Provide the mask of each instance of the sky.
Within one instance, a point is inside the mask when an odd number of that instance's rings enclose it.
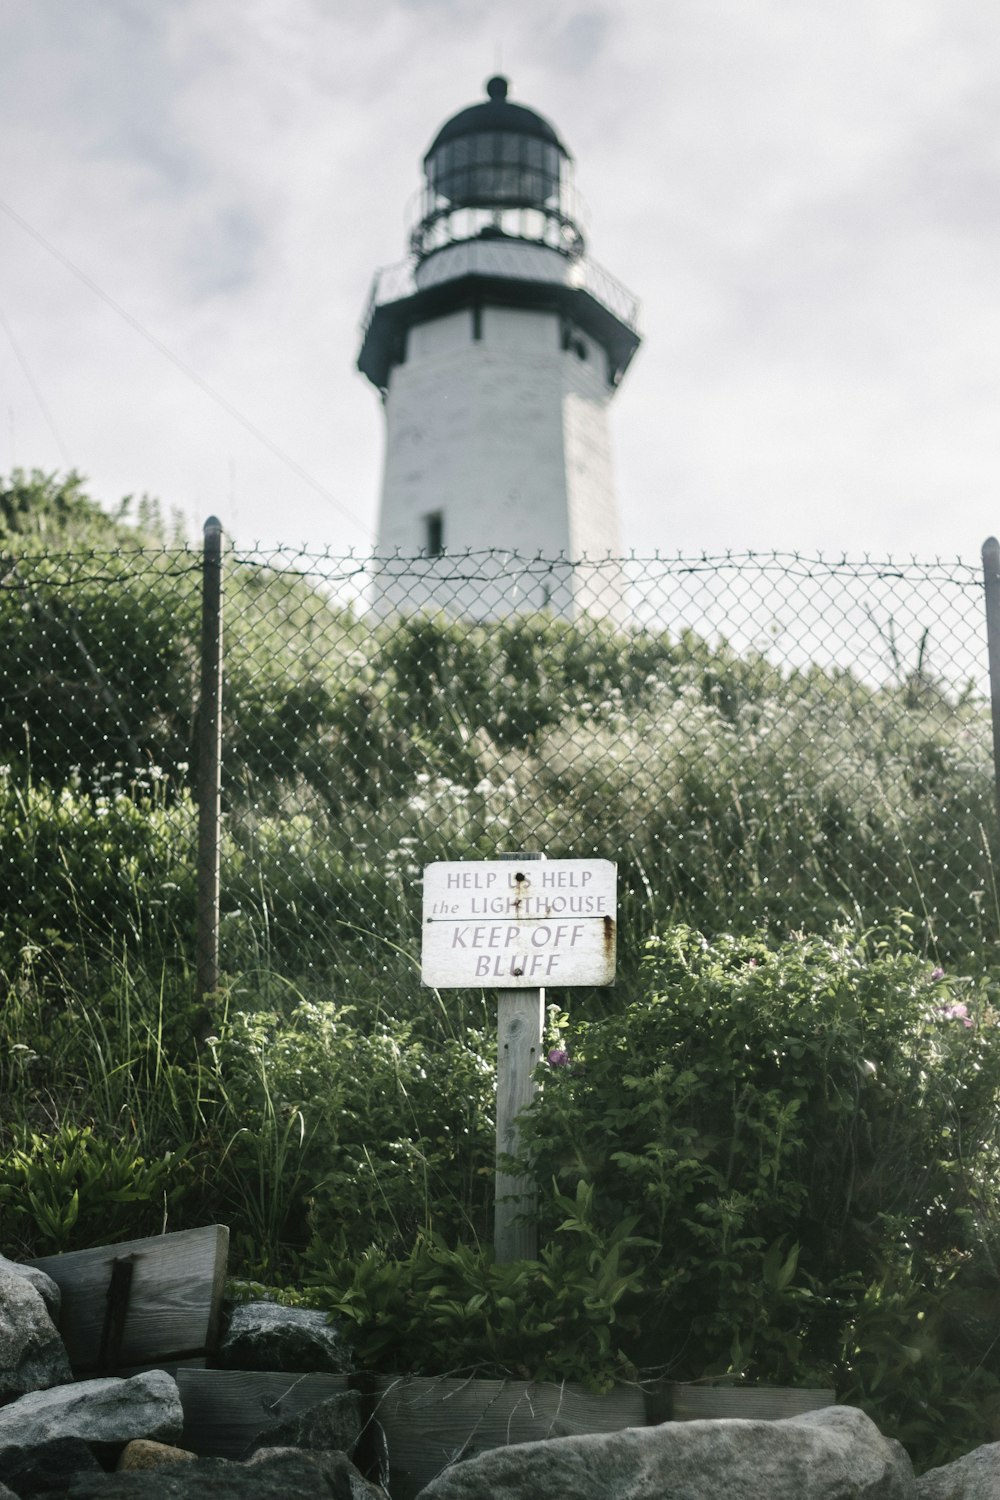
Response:
[[[625,549],[683,555],[747,550],[977,560],[982,540],[1000,527],[1000,7],[982,0],[549,0],[84,0],[0,0],[0,469],[78,470],[104,504],[148,493],[184,516],[193,535],[212,512],[238,542],[368,552],[375,534],[384,432],[378,396],[355,368],[361,317],[376,269],[401,259],[422,156],[445,118],[483,97],[484,80],[499,69],[511,78],[511,97],[548,117],[575,159],[576,185],[588,205],[589,253],[640,298],[643,345],[613,402],[612,442]]]

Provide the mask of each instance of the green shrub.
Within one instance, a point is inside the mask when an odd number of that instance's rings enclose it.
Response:
[[[581,1381],[597,1392],[610,1389],[617,1379],[635,1378],[636,1371],[620,1348],[622,1331],[636,1332],[637,1312],[623,1312],[623,1303],[640,1287],[639,1256],[648,1243],[633,1234],[635,1216],[624,1219],[607,1233],[598,1232],[591,1219],[591,1189],[581,1181],[573,1199],[554,1193],[551,1206],[563,1216],[536,1260],[497,1264],[489,1247],[449,1246],[438,1233],[421,1233],[407,1256],[397,1260],[372,1250],[352,1267],[329,1259],[322,1244],[313,1242],[308,1259],[309,1300],[348,1320],[348,1331],[362,1367],[373,1372],[439,1374],[469,1372],[485,1377]]]
[[[418,1230],[482,1232],[488,1211],[493,1147],[491,1042],[479,1035],[421,1040],[406,1021],[361,1024],[350,1006],[300,1000],[285,1018],[274,1012],[235,1012],[216,1037],[209,1038],[211,1087],[218,1104],[213,1117],[221,1148],[214,1181],[220,1207],[245,1234],[244,1250],[258,1260],[250,1269],[271,1275],[302,1251],[310,1234],[329,1256],[355,1257],[372,1245],[394,1254],[411,1244]]]
[[[963,1291],[988,1286],[997,1308],[997,1173],[1000,1166],[1000,1032],[987,990],[948,977],[909,950],[905,931],[792,939],[774,948],[753,937],[708,940],[684,927],[654,938],[648,945],[640,993],[609,1014],[575,1023],[568,1036],[572,1065],[552,1072],[528,1120],[529,1135],[541,1177],[554,1173],[567,1192],[580,1180],[593,1186],[595,1223],[606,1231],[625,1215],[638,1214],[637,1231],[660,1247],[644,1281],[642,1334],[628,1351],[639,1364],[669,1364],[679,1377],[727,1373],[782,1382],[819,1377],[879,1398],[863,1362],[872,1307],[865,1290],[896,1272],[905,1253],[915,1280],[951,1309]],[[937,1349],[970,1352],[944,1317],[935,1319]],[[978,1348],[978,1360],[996,1368],[999,1320]],[[915,1359],[934,1360],[929,1344]]]
[[[844,1329],[839,1399],[864,1408],[882,1429],[903,1442],[921,1469],[955,1460],[981,1443],[984,1434],[993,1430],[1000,1397],[1000,1377],[993,1347],[1000,1322],[1000,1302],[995,1274],[985,1277],[969,1269],[959,1254],[951,1265],[933,1266],[903,1245],[895,1258],[872,1283],[858,1289]]]
[[[104,1139],[90,1127],[65,1124],[45,1134],[30,1133],[24,1141],[0,1154],[0,1211],[8,1234],[7,1249],[16,1241],[34,1255],[55,1254],[158,1232],[168,1221],[171,1201],[176,1192],[177,1164],[170,1153],[155,1162],[145,1159],[135,1139]]]

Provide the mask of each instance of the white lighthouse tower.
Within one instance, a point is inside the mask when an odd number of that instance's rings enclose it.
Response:
[[[495,76],[487,84],[487,99],[456,114],[442,126],[424,158],[425,184],[411,235],[409,260],[378,274],[366,316],[358,367],[382,394],[386,417],[386,444],[373,607],[380,616],[431,608],[478,620],[543,609],[562,616],[618,614],[622,593],[607,569],[574,564],[621,556],[609,447],[608,406],[639,343],[634,298],[586,256],[568,151],[544,117],[509,100],[507,79]]]

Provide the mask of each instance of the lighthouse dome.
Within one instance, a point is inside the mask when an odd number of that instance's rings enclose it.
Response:
[[[551,124],[535,111],[508,100],[508,79],[495,75],[486,85],[488,99],[459,111],[441,127],[423,161],[429,192],[454,208],[503,207],[541,208],[558,200],[564,169],[571,159]]]
[[[534,136],[555,145],[564,155],[569,155],[551,124],[535,111],[513,102],[508,98],[509,81],[500,74],[489,79],[486,85],[487,100],[461,110],[442,126],[427,153],[428,158],[445,142],[461,136],[496,130]]]

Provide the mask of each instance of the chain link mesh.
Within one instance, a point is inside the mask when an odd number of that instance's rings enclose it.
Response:
[[[965,563],[830,561],[778,553],[572,562],[494,553],[375,560],[319,553],[234,549],[226,555],[222,964],[229,973],[319,972],[347,985],[414,984],[419,952],[419,878],[423,863],[537,849],[552,857],[604,856],[620,863],[620,963],[626,972],[650,929],[680,919],[710,932],[763,925],[777,932],[879,922],[902,910],[940,961],[988,957],[998,932],[993,872],[996,843],[982,577]],[[151,934],[183,955],[193,944],[197,692],[201,555],[191,548],[136,548],[106,553],[5,557],[0,568],[0,755],[6,766],[3,829],[12,894],[8,922],[19,931]],[[390,578],[393,608],[379,609]],[[25,828],[36,845],[25,865]]]

